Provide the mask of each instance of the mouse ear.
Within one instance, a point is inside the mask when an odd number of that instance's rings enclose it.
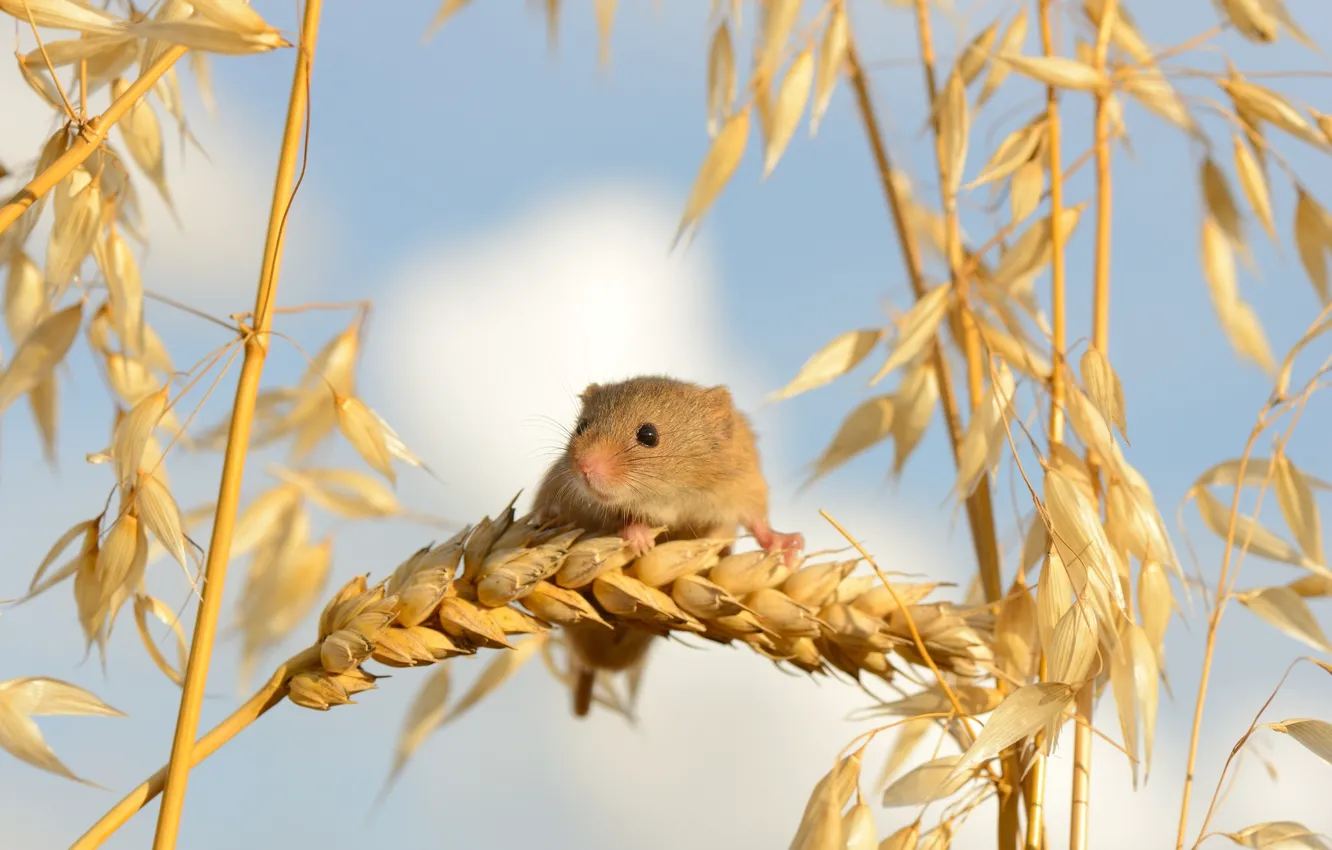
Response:
[[[596,383],[591,383],[579,394],[578,398],[582,401],[586,402],[591,395],[600,388],[600,385]]]
[[[714,402],[721,406],[729,407],[733,405],[732,397],[728,387],[724,385],[719,385],[705,390],[704,397],[708,400]]]
[[[708,418],[713,422],[713,426],[718,429],[718,435],[723,442],[731,440],[734,424],[734,406],[731,394],[728,388],[722,384],[705,390],[703,396],[707,403]]]

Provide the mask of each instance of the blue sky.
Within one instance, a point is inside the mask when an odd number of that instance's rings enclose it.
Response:
[[[661,369],[731,384],[758,422],[777,524],[832,543],[819,507],[847,523],[890,568],[965,582],[970,570],[966,529],[945,503],[953,472],[938,422],[897,485],[885,481],[892,450],[884,446],[801,494],[802,472],[864,392],[872,364],[845,381],[778,406],[760,400],[842,330],[875,325],[910,298],[892,230],[847,89],[841,83],[816,141],[801,127],[774,175],[762,184],[752,151],[687,253],[666,255],[676,219],[704,151],[705,4],[621,3],[608,73],[597,68],[591,4],[566,4],[558,55],[550,55],[538,11],[490,1],[473,3],[423,47],[429,4],[327,5],[314,78],[309,172],[295,208],[281,303],[373,297],[377,304],[360,379],[363,394],[444,477],[444,485],[405,473],[401,494],[412,507],[473,521],[535,482],[554,434],[538,417],[568,418],[573,392],[611,373]],[[536,664],[424,747],[392,795],[366,824],[403,712],[425,673],[402,671],[353,706],[318,715],[283,706],[192,774],[182,848],[295,844],[336,848],[430,840],[456,847],[770,847],[789,840],[809,790],[860,725],[842,721],[864,699],[846,686],[785,676],[746,652],[669,646],[648,667],[639,727],[605,716],[575,724],[562,691]],[[1134,465],[1146,474],[1182,552],[1173,510],[1194,477],[1213,462],[1238,455],[1269,385],[1259,371],[1235,360],[1218,326],[1197,264],[1198,152],[1152,116],[1126,109],[1136,159],[1118,153],[1111,357],[1125,384]],[[0,679],[49,674],[85,685],[131,716],[126,719],[49,718],[42,727],[68,765],[113,792],[76,786],[0,757],[0,821],[16,847],[62,847],[167,756],[177,692],[146,660],[127,614],[117,625],[107,677],[83,657],[68,587],[0,617]],[[144,283],[221,315],[250,308],[292,58],[285,53],[214,60],[219,115],[209,118],[190,97],[192,125],[212,158],[172,159],[187,234],[176,234],[159,208]],[[21,404],[5,421],[0,523],[11,562],[0,597],[17,595],[52,539],[100,506],[110,479],[81,456],[105,446],[110,413],[82,349],[63,395],[60,475],[44,471]],[[1172,834],[1204,627],[1196,607],[1188,623],[1173,622],[1167,652],[1175,702],[1163,701],[1151,783],[1135,797],[1113,751],[1100,745],[1092,824],[1098,847],[1164,843]],[[1220,763],[1290,659],[1306,651],[1233,605],[1222,631],[1198,794],[1208,798]],[[908,15],[879,3],[860,3],[852,17],[871,80],[894,154],[932,201],[931,149],[919,131],[924,104]],[[1250,763],[1218,826],[1289,818],[1332,832],[1314,791],[1327,768],[1287,740],[1260,740],[1283,770],[1275,787]],[[1319,309],[1291,245],[1275,252],[1249,222],[1264,278],[1243,277],[1279,358]],[[402,522],[340,531],[331,587],[364,570],[380,576],[435,533]],[[1129,5],[1155,44],[1174,44],[1214,22],[1208,2]],[[0,154],[10,166],[35,152],[44,116],[15,77],[0,102],[17,120],[0,132]],[[988,147],[1040,107],[1038,90],[1011,84],[981,115],[972,148]],[[1089,328],[1090,214],[1069,248],[1071,338]],[[222,340],[198,320],[158,310],[151,315],[183,364]],[[1327,62],[1287,41],[1260,51],[1223,38],[1241,68],[1325,68]],[[1268,718],[1326,714],[1327,681],[1298,672]],[[218,648],[203,725],[220,720],[236,701],[234,639]],[[217,475],[216,459],[184,458],[171,465],[183,505],[208,499]],[[1326,403],[1315,399],[1291,454],[1304,469],[1328,478],[1328,448],[1315,437]],[[1316,196],[1332,203],[1326,158],[1284,138],[1280,145]],[[318,346],[346,317],[314,314],[282,321],[307,350]],[[1086,147],[1090,117],[1085,103],[1069,98],[1065,159]],[[1328,44],[1332,25],[1313,0],[1288,4],[1313,38]],[[1240,587],[1290,580],[1294,569],[1247,560]],[[179,605],[181,577],[163,560],[149,574],[152,591]],[[106,846],[143,847],[152,831],[153,806]],[[1215,576],[1219,550],[1192,519],[1188,528],[1205,574]],[[1280,90],[1328,107],[1320,80],[1280,80]],[[269,382],[291,381],[303,363],[290,349],[271,358]],[[980,813],[957,846],[986,847],[988,812]],[[989,2],[963,7],[975,28],[1010,6]],[[1278,181],[1273,190],[1279,225],[1288,226],[1294,195]],[[1065,799],[1069,753],[1056,756],[1051,795]],[[275,25],[295,29],[289,5],[257,3]],[[1013,540],[1008,477],[996,501]],[[244,563],[234,564],[224,616],[230,617]],[[1229,172],[1229,136],[1214,132],[1219,159]],[[883,835],[907,813],[877,810]],[[278,651],[294,651],[314,627],[306,623]],[[1090,174],[1070,182],[1071,197],[1088,198]],[[991,222],[971,212],[967,231],[987,235]],[[1109,700],[1097,721],[1119,739]],[[460,690],[480,663],[455,663]],[[257,460],[246,482],[251,495],[265,483]],[[1128,802],[1147,813],[1133,820],[1116,816]],[[956,52],[940,21],[939,54]],[[1201,53],[1189,65],[1216,68],[1217,56]],[[342,447],[329,446],[329,462],[352,462]],[[1061,835],[1064,806],[1056,804],[1050,828]]]

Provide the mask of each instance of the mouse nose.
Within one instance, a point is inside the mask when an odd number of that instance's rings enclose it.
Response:
[[[595,485],[605,484],[610,476],[611,469],[609,460],[603,453],[593,452],[587,452],[576,459],[575,464],[580,474],[587,483]]]

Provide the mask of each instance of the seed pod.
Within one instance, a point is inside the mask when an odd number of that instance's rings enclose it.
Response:
[[[833,603],[820,610],[818,617],[828,625],[833,639],[843,646],[884,651],[891,649],[895,642],[890,636],[885,633],[886,623],[845,604]]]
[[[783,660],[811,673],[821,672],[824,668],[824,662],[813,639],[809,637],[791,638],[779,638],[773,640],[778,657]]]
[[[833,562],[808,566],[792,574],[782,585],[781,590],[795,601],[813,608],[822,607],[835,592],[841,581],[848,576],[860,559],[854,559],[849,561]]]
[[[704,632],[704,626],[683,610],[664,593],[622,573],[614,572],[599,576],[593,583],[593,592],[598,602],[607,612],[630,619],[698,632]]]
[[[816,637],[820,634],[820,627],[811,610],[782,592],[769,588],[763,588],[747,595],[744,599],[744,604],[756,614],[762,623],[781,636],[789,638]]]
[[[541,524],[536,522],[534,514],[530,513],[511,522],[495,540],[490,549],[491,554],[506,549],[515,549],[524,548],[532,544],[533,539],[541,529]]]
[[[340,629],[335,631],[322,641],[320,648],[321,664],[326,672],[337,674],[357,666],[372,655],[376,645],[360,632],[350,629]]]
[[[719,562],[718,554],[721,549],[734,541],[702,539],[671,541],[657,545],[639,557],[628,573],[650,587],[661,587],[684,575],[695,574]]]
[[[348,618],[339,630],[343,629],[357,632],[373,643],[397,616],[397,597],[390,596],[385,598],[375,599],[355,612],[354,616]],[[383,588],[377,588],[381,594]]]
[[[503,534],[514,520],[514,512],[512,502],[499,516],[495,521],[486,516],[468,538],[464,551],[464,570],[463,577],[467,579],[474,578],[492,549],[496,540]]]
[[[436,569],[422,571],[415,574],[397,594],[398,601],[397,624],[404,627],[415,627],[428,618],[437,606],[448,589],[451,579],[448,572]]]
[[[585,538],[572,547],[555,577],[556,583],[563,588],[579,588],[592,583],[598,576],[613,570],[618,570],[632,559],[623,539],[616,537]]]
[[[754,612],[746,610],[737,614],[715,618],[709,623],[716,628],[738,638],[749,640],[749,636],[767,634],[769,630],[765,627]]]
[[[464,637],[483,646],[497,646],[507,648],[513,647],[505,638],[504,633],[495,621],[490,610],[458,597],[445,596],[441,601],[439,607],[439,619],[444,632],[452,637]]]
[[[582,594],[542,581],[534,585],[529,593],[520,600],[520,604],[540,619],[561,626],[566,626],[588,621],[601,624],[609,628],[608,624]]]
[[[303,671],[293,676],[289,683],[289,697],[292,702],[303,707],[324,711],[333,705],[343,705],[353,703],[345,688],[321,671]]]
[[[865,649],[845,648],[844,650],[856,666],[862,670],[872,673],[887,682],[892,682],[895,670],[886,652]]]
[[[688,613],[703,620],[713,620],[738,614],[744,611],[743,606],[725,590],[712,582],[697,575],[691,575],[676,579],[671,590],[672,598]]]
[[[725,557],[709,572],[708,579],[736,597],[742,597],[762,588],[771,588],[782,584],[791,573],[780,554],[760,551],[752,551]]]
[[[321,640],[337,628],[334,624],[335,620],[340,623],[342,607],[348,602],[366,591],[366,575],[362,574],[355,577],[348,581],[330,600],[321,614],[318,633]]]
[[[383,631],[376,643],[375,650],[371,657],[378,662],[397,667],[406,667],[434,663],[461,653],[456,646],[447,636],[436,630],[421,626],[414,626],[409,628],[394,627]]]
[[[844,604],[851,604],[857,599],[875,587],[879,586],[880,580],[876,574],[847,575],[838,585],[832,597],[829,601]]]
[[[350,695],[354,695],[361,692],[375,688],[377,679],[382,677],[369,673],[358,666],[339,675],[332,677],[333,681]]]
[[[893,596],[893,590],[905,605],[913,605],[921,601],[939,585],[939,583],[930,583],[910,585],[893,584],[891,591],[880,583],[876,586],[872,587],[849,602],[854,607],[879,619],[886,619],[899,607]]]
[[[559,568],[565,555],[564,549],[556,545],[544,545],[537,548],[496,552],[483,566],[476,586],[478,601],[489,607],[503,606],[527,594],[536,583],[552,576]]]
[[[525,612],[508,606],[490,609],[491,616],[496,625],[505,635],[520,634],[538,634],[547,630],[548,626]]]

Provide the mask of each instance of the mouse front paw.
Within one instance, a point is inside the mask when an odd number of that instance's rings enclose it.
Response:
[[[619,536],[625,539],[631,551],[636,558],[648,550],[654,547],[656,534],[652,527],[644,523],[633,522],[625,525],[619,532]]]
[[[783,552],[785,564],[789,567],[794,567],[805,547],[805,543],[802,533],[783,533],[774,531],[769,528],[755,529],[755,539],[766,552]]]

